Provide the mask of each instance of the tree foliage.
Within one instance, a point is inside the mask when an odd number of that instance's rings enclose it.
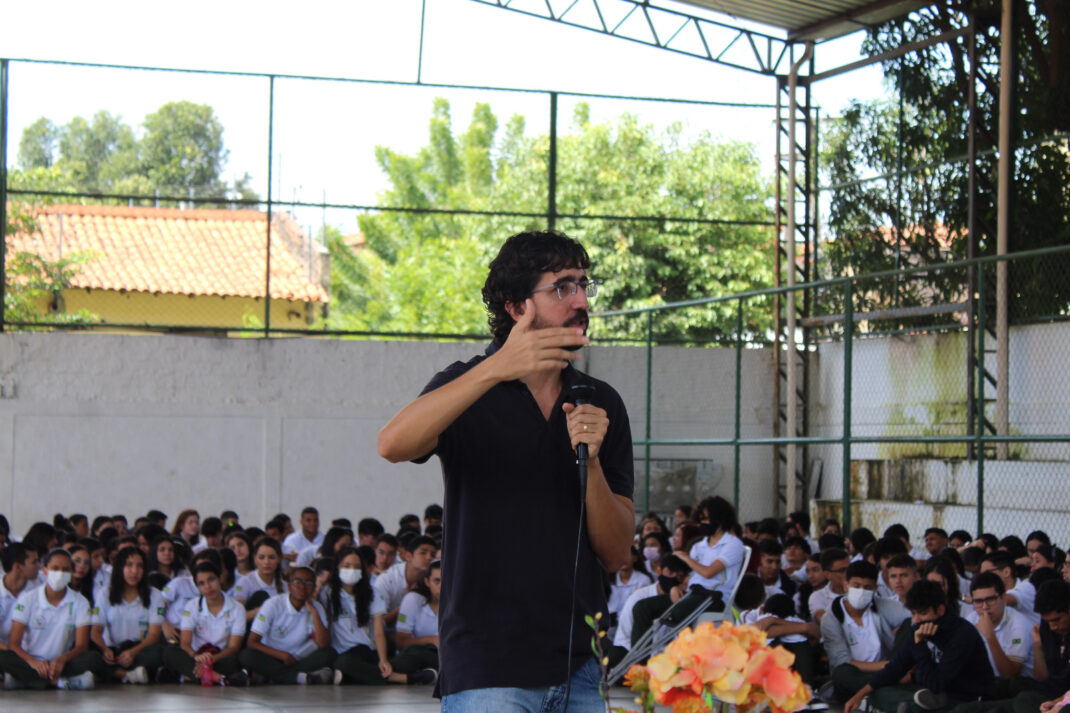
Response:
[[[824,249],[831,275],[868,273],[904,266],[930,265],[967,256],[969,180],[968,149],[970,71],[968,35],[885,62],[883,69],[897,95],[889,100],[852,104],[839,120],[825,123],[823,165],[825,182],[832,184],[830,231],[834,237]],[[1070,237],[1070,162],[1065,135],[1070,123],[1070,3],[1047,0],[1019,0],[1015,3],[1017,83],[1013,133],[1016,144],[1009,252],[1069,243]],[[873,55],[910,42],[966,26],[972,14],[977,26],[977,136],[976,244],[978,256],[996,252],[998,114],[999,110],[1000,1],[996,0],[955,0],[932,5],[870,32],[863,49]],[[1012,312],[1018,317],[1064,314],[1070,304],[1070,288],[1064,277],[1070,261],[1064,257],[1061,266],[1051,260],[1011,262]],[[865,291],[866,307],[900,306],[966,299],[966,273],[931,272],[923,281],[888,280]],[[886,180],[859,182],[872,174],[889,176]]]
[[[12,180],[29,190],[76,192],[143,196],[154,200],[156,194],[184,198],[259,199],[249,187],[250,179],[248,174],[228,185],[222,176],[228,154],[223,139],[223,127],[210,106],[184,101],[166,103],[146,117],[138,132],[120,117],[101,110],[89,120],[76,116],[63,126],[57,126],[44,116],[25,129],[19,143],[18,170],[12,172]]]
[[[718,143],[708,133],[689,138],[679,124],[661,132],[628,114],[612,122],[591,123],[586,106],[579,106],[570,132],[558,138],[557,227],[580,240],[592,255],[592,275],[604,281],[591,310],[627,309],[767,287],[772,283],[773,233],[768,226],[690,222],[691,218],[762,222],[770,220],[771,189],[751,146],[732,142]],[[455,136],[447,100],[435,100],[427,145],[411,156],[378,146],[377,160],[392,186],[380,196],[381,204],[400,208],[505,212],[535,215],[470,216],[443,212],[393,211],[359,217],[367,248],[354,256],[339,241],[327,241],[332,257],[332,302],[330,323],[334,328],[485,334],[488,328],[479,295],[489,263],[508,234],[546,227],[549,137],[526,135],[523,117],[512,116],[499,138],[499,123],[488,104],[476,104],[468,129]],[[703,340],[720,338],[735,331],[735,303],[679,310],[658,316],[656,332],[660,338]],[[646,320],[630,316],[597,326],[600,337],[643,337]],[[773,316],[765,303],[752,303],[746,311],[746,329],[752,334],[765,334]]]

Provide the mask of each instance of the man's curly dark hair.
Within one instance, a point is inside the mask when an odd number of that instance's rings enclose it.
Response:
[[[495,259],[491,263],[482,294],[488,313],[488,320],[495,345],[500,346],[506,341],[514,322],[505,307],[507,303],[519,303],[530,297],[542,273],[574,268],[584,270],[590,268],[590,259],[584,247],[577,241],[557,231],[527,231],[512,236],[506,240]]]

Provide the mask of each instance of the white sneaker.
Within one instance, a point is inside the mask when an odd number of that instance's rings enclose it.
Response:
[[[343,680],[343,673],[340,669],[335,669],[333,676],[333,685],[341,685]]]
[[[95,679],[92,672],[87,671],[79,675],[71,677],[60,677],[57,681],[57,688],[68,690],[91,690],[95,688]]]
[[[123,683],[136,684],[148,684],[149,679],[147,670],[142,665],[127,672],[121,680]]]
[[[24,683],[9,673],[5,673],[3,679],[3,688],[6,690],[19,690],[25,688]]]

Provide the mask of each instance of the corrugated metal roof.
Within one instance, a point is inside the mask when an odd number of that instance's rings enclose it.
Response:
[[[760,23],[786,30],[789,40],[826,40],[879,24],[931,4],[931,0],[677,0],[682,3],[728,15],[741,20]]]

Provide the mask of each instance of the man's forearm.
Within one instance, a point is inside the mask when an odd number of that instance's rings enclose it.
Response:
[[[634,507],[631,500],[613,493],[609,487],[598,459],[592,458],[588,467],[588,481],[586,499],[588,537],[595,553],[609,572],[615,572],[630,561],[630,549],[634,527]]]

